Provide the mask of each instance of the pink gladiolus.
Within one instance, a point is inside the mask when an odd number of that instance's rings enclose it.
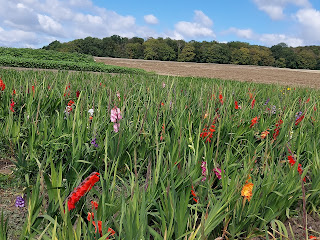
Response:
[[[122,119],[122,117],[120,109],[116,107],[114,107],[111,111],[111,118],[110,116],[111,122],[117,122],[117,121]]]
[[[114,126],[114,131],[117,133],[119,131],[120,123],[114,123],[113,128]]]
[[[120,125],[119,120],[123,119],[122,118],[121,112],[119,108],[115,107],[111,110],[111,114],[110,119],[112,123],[113,121],[114,125],[114,131],[117,133],[119,130]]]

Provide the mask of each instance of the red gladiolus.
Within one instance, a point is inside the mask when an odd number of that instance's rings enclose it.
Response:
[[[109,236],[113,236],[115,233],[115,232],[112,228],[108,228],[108,232],[111,234],[105,239],[109,239]]]
[[[223,103],[223,98],[222,94],[219,94],[219,101],[222,105]]]
[[[292,156],[290,156],[292,155],[288,156],[288,160],[291,166],[293,166],[295,163],[296,162]]]
[[[203,139],[207,138],[206,139],[205,142],[211,142],[211,140],[213,137],[213,132],[217,131],[215,130],[215,126],[213,125],[212,124],[208,130],[207,127],[203,128],[203,132],[199,134],[201,135],[199,136]]]
[[[5,90],[5,86],[4,82],[0,79],[0,90],[3,91]]]
[[[197,204],[198,200],[195,198],[197,197],[194,190],[193,185],[192,187],[191,194],[194,196],[193,199]]]
[[[14,109],[15,101],[14,103],[13,99],[11,99],[10,108],[11,111],[14,112],[15,112]]]
[[[275,141],[276,139],[279,134],[280,126],[281,126],[283,122],[284,121],[280,119],[276,124],[275,126],[277,127],[274,129],[273,138]]]
[[[99,181],[99,174],[98,172],[94,172],[89,176],[69,195],[67,199],[68,209],[69,211],[75,208],[75,204],[79,201],[81,197],[85,195],[87,192],[91,190],[95,183]]]
[[[75,102],[72,100],[70,100],[67,105],[70,106],[72,106]]]
[[[78,99],[80,95],[80,91],[78,89],[76,92],[76,96]]]
[[[91,201],[92,208],[95,208],[97,211],[98,207],[98,203],[95,201]]]
[[[290,165],[293,166],[295,166],[293,165],[297,162],[296,161],[293,156],[289,155],[291,156],[288,156],[288,160]],[[298,168],[297,169],[300,175],[302,175],[303,171],[302,166],[299,162],[298,164]],[[306,177],[304,177],[303,181],[306,182]]]
[[[238,103],[239,102],[235,101],[235,109],[239,109]]]
[[[306,101],[306,103],[309,103],[310,99],[310,96]]]
[[[252,119],[251,122],[250,128],[251,128],[257,123],[258,119],[258,117],[256,117]]]
[[[12,95],[15,95],[16,94],[16,90],[14,88],[13,91]]]
[[[304,118],[304,114],[298,118],[295,122],[295,125],[298,125]]]
[[[33,85],[32,88],[33,96],[35,93],[35,87]]]
[[[255,99],[253,99],[251,105],[252,110],[253,109],[255,104]]]

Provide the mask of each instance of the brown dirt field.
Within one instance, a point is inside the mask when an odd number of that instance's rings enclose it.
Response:
[[[126,59],[102,57],[95,57],[96,61],[112,65],[137,68],[143,69],[147,71],[155,72],[161,75],[186,76],[203,77],[252,82],[274,84],[288,85],[293,87],[297,86],[304,87],[320,88],[320,70],[296,70],[290,69],[269,67],[236,65],[228,64],[197,63],[176,62],[166,61],[143,60],[139,59]]]

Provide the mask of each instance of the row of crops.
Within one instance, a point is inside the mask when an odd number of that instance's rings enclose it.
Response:
[[[320,162],[318,150],[320,126],[319,91],[306,89],[200,78],[184,78],[149,75],[116,75],[81,73],[0,70],[0,76],[6,88],[0,90],[0,151],[3,156],[12,156],[16,166],[16,177],[21,179],[25,190],[17,205],[28,209],[21,239],[75,239],[215,239],[219,237],[231,239],[251,239],[258,236],[268,239],[294,239],[294,232],[286,222],[288,218],[304,214],[320,214]],[[320,237],[319,230],[306,228],[307,237]]]
[[[25,48],[16,48],[0,47],[0,56],[5,57],[12,57],[23,58],[41,60],[63,61],[76,62],[90,63],[94,62],[93,57],[88,55],[77,53],[67,53],[50,50],[37,49]]]
[[[114,73],[143,73],[146,71],[138,69],[106,65],[102,63],[97,63],[93,60],[92,56],[76,53],[64,53],[39,49],[28,49],[8,48],[0,47],[0,66],[18,67],[31,68],[54,69],[64,70],[87,71],[101,72]]]

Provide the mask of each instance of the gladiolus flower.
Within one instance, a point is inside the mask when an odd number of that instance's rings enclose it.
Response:
[[[24,196],[17,196],[16,199],[15,206],[20,208],[25,207],[25,201],[23,197]]]
[[[204,160],[201,165],[202,173],[203,179],[202,177],[202,182],[206,180],[206,169],[207,171],[206,167],[206,163]]]
[[[70,106],[72,106],[75,102],[72,100],[70,100],[67,105]]]
[[[261,139],[265,139],[266,137],[269,133],[269,131],[265,130],[267,131],[263,131],[261,134]]]
[[[94,109],[89,109],[88,112],[90,115],[91,116],[93,116],[94,112]]]
[[[255,101],[257,100],[253,99],[251,105],[252,110],[253,109],[255,104]]]
[[[90,222],[90,221],[94,219],[94,213],[88,212],[87,220]]]
[[[246,183],[243,187],[241,192],[241,196],[243,196],[246,201],[247,199],[249,203],[253,194],[252,192],[254,184],[253,183],[249,183],[247,179],[246,182]],[[249,178],[250,180],[250,177]]]
[[[13,91],[12,95],[15,95],[16,94],[16,90],[14,88]]]
[[[293,165],[297,162],[296,161],[293,156],[289,155],[291,156],[288,156],[288,160],[290,165],[293,166],[295,166]],[[302,166],[299,162],[298,164],[298,168],[297,169],[300,175],[302,175],[303,171]],[[306,182],[306,177],[304,177],[303,181]]]
[[[122,119],[122,117],[120,109],[116,107],[114,107],[111,111],[111,118],[110,116],[111,122],[115,122],[113,123],[117,122],[117,121]]]
[[[239,102],[235,101],[235,109],[239,109],[238,103]]]
[[[210,125],[212,126],[209,129],[209,131],[206,127],[204,128],[202,133],[200,133],[200,137],[204,139],[206,138],[206,141],[204,142],[211,142],[211,140],[213,137],[213,132],[217,131],[215,130],[215,126],[214,125]]]
[[[95,183],[99,181],[99,175],[101,175],[97,172],[94,172],[89,176],[82,182],[80,184],[72,193],[68,196],[66,202],[67,200],[68,210],[70,211],[75,208],[75,204],[89,191],[91,190]]]
[[[115,233],[115,232],[112,228],[108,228],[108,232],[111,234],[105,239],[109,239],[109,236],[113,236]]]
[[[14,112],[15,112],[14,109],[15,101],[14,103],[13,99],[11,99],[10,108],[11,111]]]
[[[118,123],[114,123],[113,128],[114,128],[114,132],[117,132],[115,133],[119,132],[119,130],[120,124]]]
[[[194,192],[194,188],[192,185],[191,193],[193,197],[194,195],[193,199],[197,204],[198,200],[195,198],[197,197],[195,191]]]
[[[98,207],[98,203],[95,201],[91,201],[92,208],[95,208],[97,211]]]
[[[76,98],[79,98],[80,94],[80,91],[78,89],[76,92]]]
[[[297,120],[296,118],[295,125],[297,125],[304,119],[304,115],[300,116]]]
[[[223,103],[223,98],[222,94],[219,94],[219,100],[222,105]]]
[[[217,168],[214,168],[213,170],[216,176],[220,181],[222,177],[221,174],[221,169]]]
[[[258,117],[256,117],[252,119],[251,122],[250,128],[251,128],[257,123],[258,119]]]
[[[0,79],[0,90],[3,91],[5,90],[5,86],[4,82]]]

